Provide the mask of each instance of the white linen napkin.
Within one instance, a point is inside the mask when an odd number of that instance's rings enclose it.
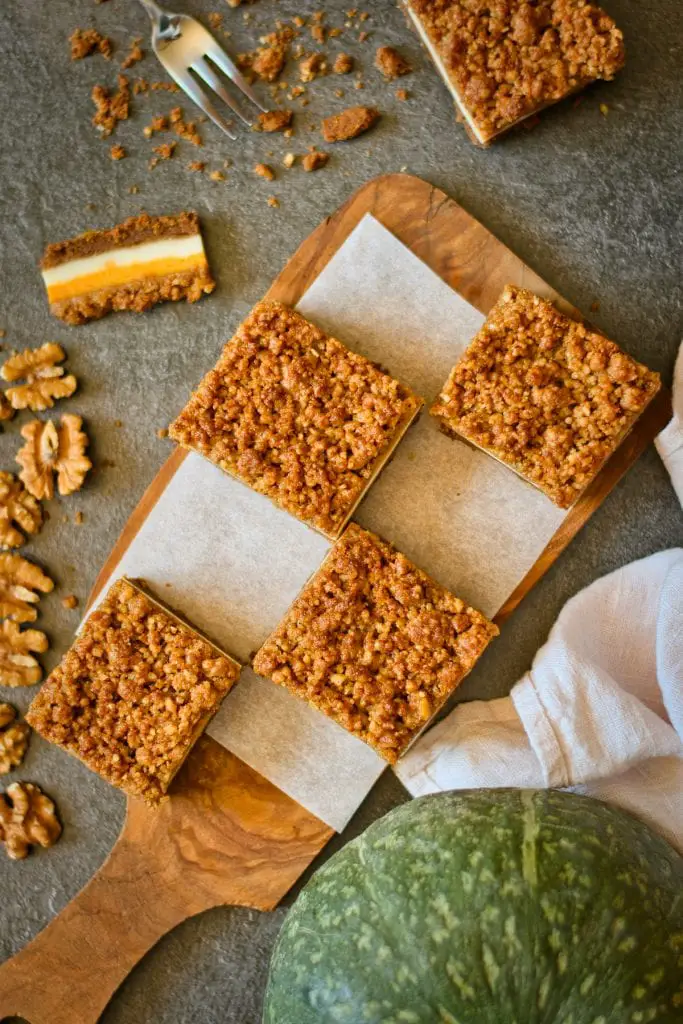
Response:
[[[462,704],[414,745],[394,770],[412,796],[452,789],[511,786],[569,788],[616,804],[646,820],[683,853],[683,549],[671,549],[630,564],[593,583],[565,605],[545,645],[538,651],[530,671],[515,685],[508,698]],[[674,391],[674,418],[656,442],[683,505],[683,355],[678,358]]]

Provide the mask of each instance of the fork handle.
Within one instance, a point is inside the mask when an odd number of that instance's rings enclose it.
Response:
[[[161,8],[154,0],[139,0],[142,6],[144,7],[153,23],[158,23],[164,16],[168,16],[166,11]]]

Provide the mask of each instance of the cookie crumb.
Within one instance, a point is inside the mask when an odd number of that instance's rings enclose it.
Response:
[[[83,525],[85,518],[83,511],[77,511],[74,516],[74,521],[76,525]]]
[[[324,75],[327,70],[327,65],[324,59],[324,55],[318,52],[310,55],[299,62],[299,77],[301,82],[307,83],[311,82],[319,76]]]
[[[133,66],[145,58],[145,50],[141,47],[142,37],[136,37],[131,42],[129,51],[125,58],[121,64],[121,68],[125,70]]]
[[[336,115],[330,116],[322,122],[321,129],[324,140],[329,143],[350,140],[365,132],[373,126],[380,116],[379,112],[373,108],[362,106],[358,106],[347,109]]]
[[[283,131],[289,127],[294,113],[290,110],[282,109],[259,113],[257,125],[261,131],[270,133],[271,132]]]
[[[293,166],[296,160],[296,154],[289,152],[283,158],[282,162],[285,167],[289,169]]]
[[[71,49],[71,61],[80,60],[96,52],[100,53],[105,59],[110,60],[113,52],[112,44],[110,39],[102,35],[94,28],[84,29],[76,28],[69,38]]]
[[[395,95],[398,100],[404,102],[409,99],[409,92],[405,89],[401,88],[397,89]]]
[[[188,169],[193,172],[203,172],[206,166],[205,162],[201,161],[191,161],[188,165]]]
[[[78,598],[73,594],[69,594],[64,597],[61,602],[64,608],[71,610],[75,609],[78,605]]]
[[[321,151],[313,150],[305,155],[302,160],[302,166],[306,172],[312,172],[325,166],[329,159],[329,154]]]
[[[336,56],[333,66],[333,73],[340,75],[352,73],[354,66],[354,59],[350,54],[342,52]]]
[[[412,67],[408,61],[393,47],[389,46],[382,46],[377,49],[375,56],[375,66],[383,75],[386,80],[389,81],[412,72]]]
[[[103,138],[111,135],[119,121],[128,119],[130,111],[130,91],[128,79],[123,75],[118,75],[117,82],[117,91],[112,94],[104,85],[94,85],[90,96],[97,110],[91,121],[100,132]]]
[[[160,439],[164,439],[168,437],[168,430],[167,426],[162,428],[158,428],[156,432],[156,436]]]
[[[125,158],[127,155],[125,148],[119,144],[113,144],[110,149],[110,158],[115,161],[118,161]]]
[[[269,165],[263,163],[259,163],[254,166],[254,173],[266,180],[271,181],[275,179],[275,173]]]
[[[280,202],[278,198],[274,196],[270,196],[267,200],[268,205],[273,208],[280,208]]]
[[[214,170],[209,173],[209,178],[213,181],[224,181],[226,177],[222,171],[218,170]]]

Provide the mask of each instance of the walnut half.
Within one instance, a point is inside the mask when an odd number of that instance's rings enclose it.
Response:
[[[12,474],[0,470],[0,548],[14,548],[23,545],[26,539],[24,533],[32,535],[38,533],[43,523],[43,514],[41,505]]]
[[[26,722],[16,722],[16,710],[9,704],[0,702],[0,775],[7,774],[14,768],[21,764],[26,752],[30,732],[30,728]]]
[[[15,622],[5,618],[0,627],[0,686],[11,687],[30,686],[40,682],[42,675],[42,667],[31,652],[44,653],[49,645],[46,635],[39,630],[31,629],[21,630]]]
[[[25,380],[25,384],[8,388],[6,394],[13,408],[18,410],[27,409],[36,412],[52,408],[56,400],[72,396],[77,387],[77,379],[71,374],[64,376],[64,367],[56,365],[66,359],[66,354],[60,345],[54,342],[49,342],[34,350],[27,349],[19,353],[15,353],[4,363],[0,372],[3,379],[9,382]]]
[[[36,621],[37,613],[35,606],[39,600],[39,595],[35,592],[49,593],[54,587],[53,581],[35,564],[16,554],[4,552],[0,554],[0,619],[8,618],[20,623]],[[3,622],[3,631],[9,628]]]
[[[51,499],[54,495],[54,477],[56,473],[59,493],[64,497],[80,489],[86,474],[93,467],[91,462],[84,452],[89,442],[87,435],[81,430],[82,418],[72,414],[66,414],[61,417],[59,428],[54,421],[33,420],[24,426],[20,432],[27,442],[16,455],[16,461],[23,469],[19,475],[28,491],[38,499]]]
[[[35,784],[17,782],[10,785],[4,794],[0,794],[0,841],[4,842],[7,854],[12,859],[17,860],[26,857],[31,846],[39,845],[45,848],[52,846],[60,836],[62,829],[57,817],[54,802]]]

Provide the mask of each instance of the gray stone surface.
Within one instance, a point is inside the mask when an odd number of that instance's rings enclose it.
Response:
[[[65,651],[80,613],[63,610],[60,597],[72,591],[85,598],[99,567],[136,502],[170,449],[154,432],[169,421],[249,305],[259,298],[302,239],[360,185],[375,175],[404,168],[443,187],[582,310],[599,301],[596,323],[669,380],[680,335],[681,81],[673,48],[683,26],[679,0],[604,0],[626,35],[629,62],[621,77],[543,115],[541,123],[483,152],[473,147],[455,121],[447,95],[394,5],[372,1],[367,43],[335,39],[328,50],[350,49],[358,58],[367,87],[357,94],[348,80],[330,78],[315,84],[293,140],[242,133],[234,144],[206,125],[203,151],[182,142],[175,159],[148,173],[149,143],[141,127],[179,100],[161,92],[135,101],[133,117],[114,136],[131,154],[116,164],[90,124],[92,84],[114,82],[117,67],[98,56],[70,65],[67,38],[74,27],[95,24],[114,39],[121,54],[134,34],[147,31],[144,13],[134,3],[52,0],[48,5],[5,0],[0,41],[0,85],[4,103],[0,163],[0,322],[8,348],[63,341],[81,389],[64,407],[86,416],[97,470],[79,495],[50,504],[50,522],[25,551],[48,569],[59,585],[42,603],[39,624],[52,638],[48,667]],[[167,305],[142,318],[122,314],[72,330],[49,318],[36,263],[44,244],[92,227],[109,226],[142,208],[161,213],[190,205],[201,211],[219,289],[196,307]],[[270,948],[286,911],[267,914],[222,908],[189,921],[158,944],[120,989],[102,1018],[106,1024],[257,1023]],[[503,695],[528,666],[565,600],[595,578],[635,558],[683,542],[681,513],[654,449],[647,452],[522,606],[461,692],[466,697]],[[57,799],[65,830],[59,845],[13,864],[0,851],[0,958],[16,953],[79,890],[104,859],[124,816],[124,799],[75,761],[35,737],[18,777],[36,781]],[[314,175],[283,171],[272,185],[254,177],[251,167],[262,158],[277,165],[286,150],[300,152],[317,136],[308,130],[320,116],[355,101],[376,103],[386,115],[373,134],[335,151],[328,167]],[[220,0],[186,0],[193,14],[220,8],[234,37],[227,44],[234,50],[248,49],[276,17],[311,13],[320,3],[257,0],[250,24]],[[396,43],[415,61],[416,73],[402,83],[412,94],[403,104],[372,68],[374,46]],[[388,772],[362,807],[348,836],[406,797],[399,783]],[[12,469],[24,413],[0,434],[1,468]],[[186,163],[199,157],[216,170],[226,158],[234,162],[220,184],[186,170]],[[348,0],[327,2],[329,24],[342,24]],[[0,692],[24,710],[34,691]],[[160,79],[152,56],[131,73]],[[269,194],[281,197],[280,210],[265,205]],[[83,510],[84,525],[74,525],[74,511]],[[332,95],[340,85],[347,89],[343,100]]]

